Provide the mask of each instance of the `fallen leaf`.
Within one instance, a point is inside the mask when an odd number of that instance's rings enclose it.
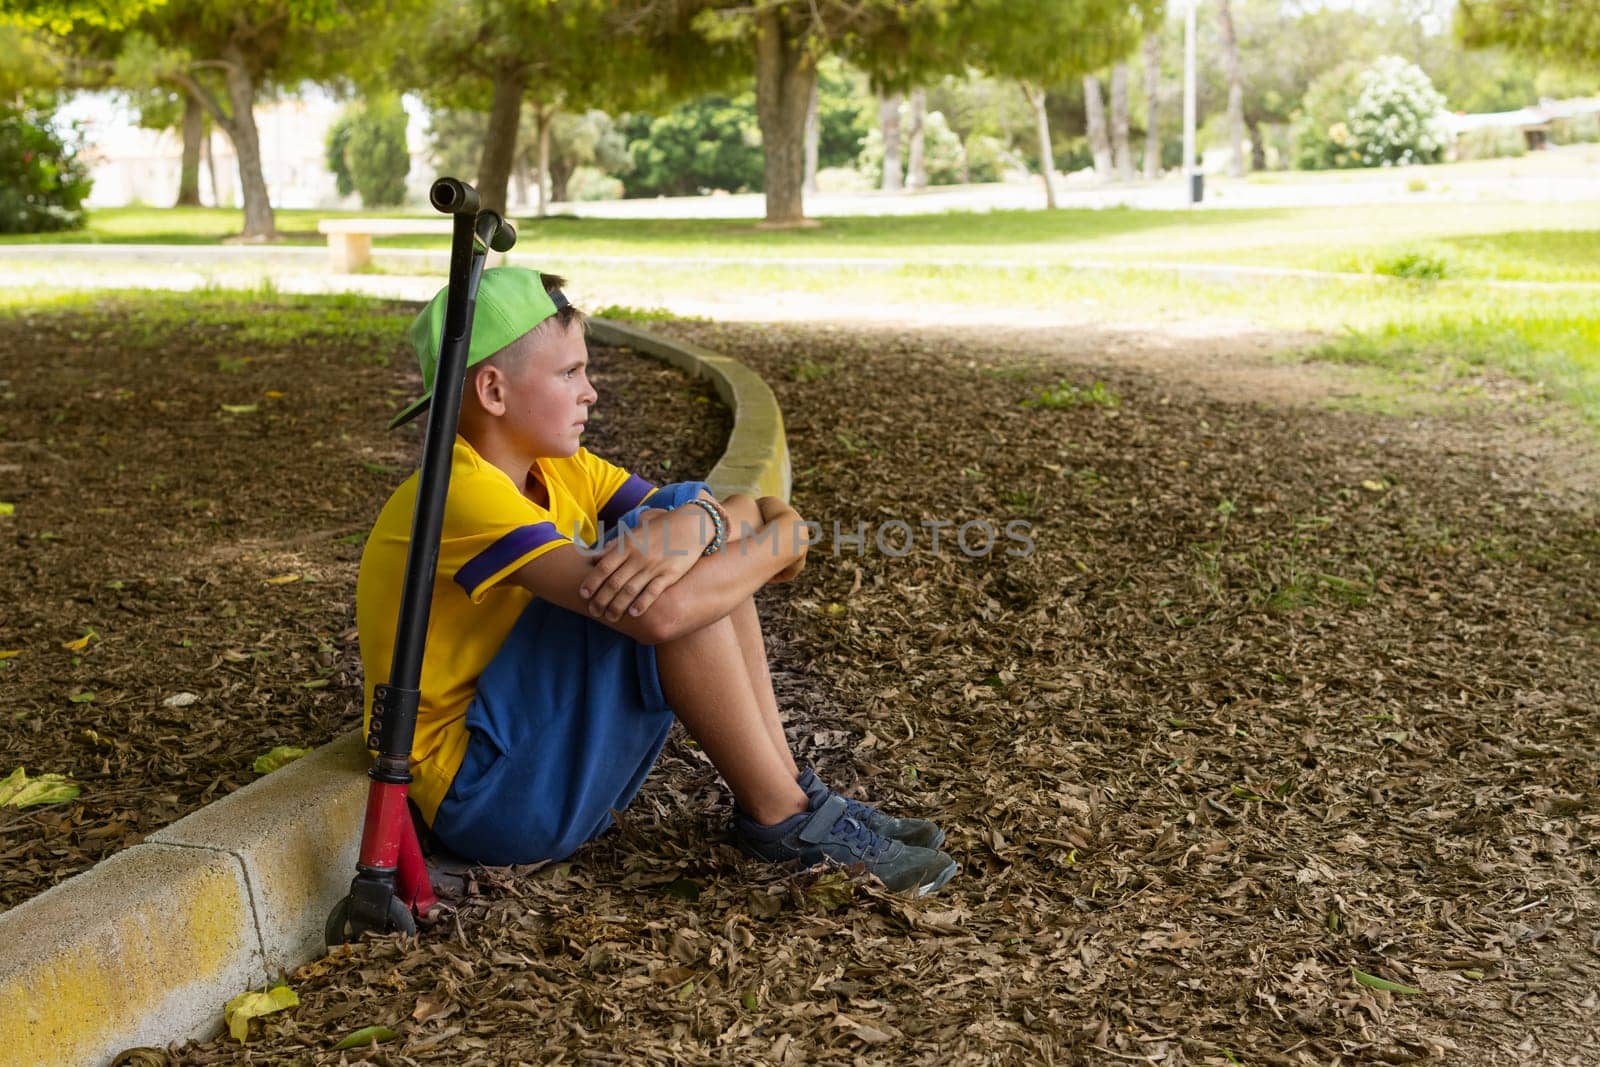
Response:
[[[262,774],[270,773],[310,753],[312,749],[289,746],[277,746],[264,754],[257,757],[252,764],[254,772]]]
[[[273,577],[266,580],[266,584],[273,585],[281,585],[290,584],[299,581],[301,577],[298,573],[290,573]]]
[[[279,986],[262,993],[250,992],[243,993],[228,1001],[224,1010],[225,1021],[231,1035],[242,1044],[248,1036],[250,1020],[296,1006],[299,1002],[296,994],[288,986]]]
[[[196,703],[199,699],[198,695],[190,692],[181,692],[165,698],[162,703],[164,707],[173,708],[183,708]]]
[[[0,502],[0,517],[14,515],[15,511],[15,507],[14,503],[6,502]]]
[[[1384,979],[1357,969],[1352,966],[1351,971],[1353,976],[1358,983],[1374,989],[1397,993],[1418,995],[1423,994],[1423,990],[1410,986]]]
[[[21,654],[22,650],[0,650],[0,661],[11,659]]]
[[[258,409],[258,404],[244,404],[238,405],[222,404],[220,406],[222,411],[229,414],[247,414],[256,412]]]
[[[376,1025],[362,1028],[352,1033],[333,1046],[332,1051],[349,1050],[373,1044],[390,1041],[398,1037],[397,1032],[384,1025]]]
[[[274,389],[265,390],[264,397],[271,399],[281,399],[287,395],[285,392]]]
[[[1368,479],[1361,483],[1363,488],[1373,492],[1383,492],[1388,486],[1382,481]]]
[[[95,699],[97,694],[93,691],[87,691],[74,694],[69,696],[69,701],[75,704],[92,703]]]
[[[73,651],[82,651],[86,649],[91,640],[99,636],[95,631],[90,630],[80,638],[75,640],[63,643],[62,648]]]
[[[414,1021],[422,1023],[434,1018],[447,1016],[457,1010],[458,1006],[445,992],[435,991],[419,996],[411,1016]]]
[[[0,783],[0,806],[8,805],[20,809],[47,804],[62,803],[76,798],[81,792],[80,786],[60,774],[46,774],[30,779],[26,776],[25,769],[20,766]]]
[[[848,874],[842,871],[835,871],[821,876],[804,894],[808,902],[825,910],[834,910],[848,905],[854,897],[855,886]]]

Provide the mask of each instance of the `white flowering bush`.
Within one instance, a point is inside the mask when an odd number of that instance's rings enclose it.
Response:
[[[1356,99],[1347,117],[1348,138],[1366,166],[1387,166],[1437,162],[1442,158],[1450,138],[1444,122],[1445,99],[1433,86],[1426,73],[1414,64],[1398,56],[1383,56],[1360,75]]]

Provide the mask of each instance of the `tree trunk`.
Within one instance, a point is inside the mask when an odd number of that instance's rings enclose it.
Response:
[[[879,113],[883,147],[883,162],[881,189],[887,192],[899,191],[902,187],[902,167],[900,145],[900,108],[903,98],[899,92],[879,96]]]
[[[537,128],[537,160],[536,175],[538,190],[538,218],[547,217],[552,185],[550,178],[550,152],[551,130],[554,119],[553,110],[541,105],[535,109]]]
[[[1146,179],[1154,180],[1160,175],[1160,139],[1158,127],[1158,104],[1160,92],[1160,33],[1152,30],[1144,39],[1146,127],[1143,173]]]
[[[1133,160],[1129,140],[1129,114],[1128,65],[1123,61],[1113,65],[1111,75],[1111,133],[1114,161],[1117,179],[1124,182],[1132,181],[1134,174]]]
[[[569,183],[575,171],[575,166],[556,157],[552,156],[549,176],[552,204],[570,201]]]
[[[1232,149],[1228,172],[1237,178],[1245,173],[1244,147],[1245,127],[1243,108],[1243,75],[1229,0],[1218,0],[1218,14],[1223,50],[1223,57],[1229,84],[1227,113],[1230,145]]]
[[[210,182],[213,206],[221,206],[220,191],[212,142],[212,132],[207,129],[201,143],[205,163]]]
[[[1057,203],[1053,178],[1054,174],[1053,153],[1050,139],[1048,117],[1045,105],[1046,95],[1043,87],[1035,87],[1025,81],[1020,83],[1024,95],[1035,112],[1037,136],[1039,145],[1040,169],[1045,188],[1047,209],[1056,209]]]
[[[506,210],[508,185],[516,154],[518,127],[522,102],[527,82],[527,69],[520,65],[497,68],[494,73],[491,109],[478,174],[477,188],[481,207],[504,214]]]
[[[1263,171],[1267,169],[1266,148],[1259,120],[1249,120],[1246,124],[1250,134],[1251,148],[1251,169],[1257,171]]]
[[[819,104],[819,92],[817,84],[814,79],[809,99],[805,120],[804,143],[804,170],[803,191],[807,196],[817,192],[816,180],[819,161],[820,131]]]
[[[919,87],[910,93],[910,128],[908,137],[907,188],[920,189],[928,186],[928,178],[925,159],[925,140],[926,90]]]
[[[230,134],[238,161],[244,214],[243,239],[255,241],[276,240],[275,218],[262,168],[258,134],[253,112],[254,85],[242,52],[237,46],[229,44],[223,52],[226,63],[226,81],[232,116]]]
[[[1112,155],[1107,132],[1105,111],[1098,75],[1085,75],[1084,80],[1087,132],[1096,176],[1102,180],[1109,180],[1112,172]]]
[[[181,126],[183,147],[179,186],[175,206],[200,206],[199,175],[201,145],[206,133],[206,120],[202,105],[187,93],[183,93],[184,111]]]
[[[782,10],[771,6],[757,15],[757,109],[763,140],[766,223],[775,227],[804,223],[804,139],[805,117],[816,80],[816,60],[784,24]]]

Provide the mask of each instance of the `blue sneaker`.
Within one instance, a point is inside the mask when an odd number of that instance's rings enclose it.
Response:
[[[811,800],[814,806],[830,795],[842,796],[846,803],[846,814],[861,823],[880,836],[893,839],[905,844],[930,849],[938,849],[945,840],[945,833],[931,821],[919,818],[899,818],[888,816],[871,805],[836,793],[818,778],[813,769],[808,767],[796,781]]]
[[[860,865],[892,891],[922,897],[946,885],[959,869],[954,860],[938,850],[913,846],[879,835],[846,813],[847,803],[843,797],[831,793],[819,801],[813,801],[811,809],[772,826],[761,825],[740,812],[734,819],[734,839],[747,854],[776,863],[799,863],[807,867],[828,863],[844,866]]]

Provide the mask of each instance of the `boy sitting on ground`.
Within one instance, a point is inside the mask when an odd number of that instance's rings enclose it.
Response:
[[[833,791],[792,759],[778,712],[753,595],[763,584],[790,580],[803,566],[806,541],[800,516],[778,498],[714,497],[700,481],[656,486],[580,448],[579,439],[596,394],[588,380],[583,317],[562,295],[560,278],[503,266],[482,273],[431,604],[412,762],[411,797],[444,846],[471,860],[495,866],[561,859],[604,830],[640,789],[676,716],[705,751],[735,796],[734,839],[746,853],[775,862],[861,864],[893,890],[925,895],[945,884],[958,868],[942,850],[943,832],[925,819],[897,819]],[[369,722],[374,685],[388,679],[418,479],[414,474],[387,500],[366,543],[357,584],[357,614]],[[426,394],[393,419],[396,426],[425,409],[431,397],[446,297],[442,290],[411,325]]]

